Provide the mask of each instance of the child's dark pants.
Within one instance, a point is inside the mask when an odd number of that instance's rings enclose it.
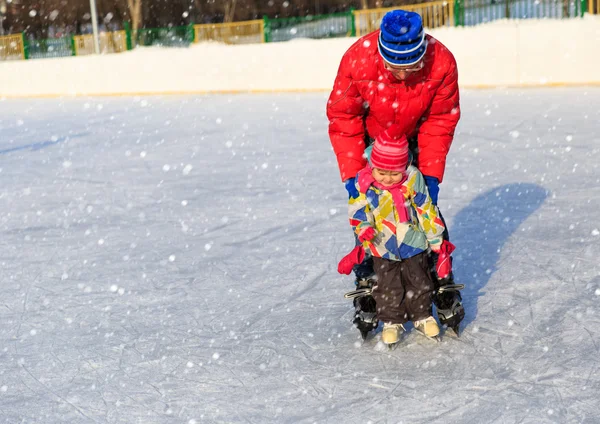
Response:
[[[385,323],[401,324],[406,322],[424,319],[432,315],[432,297],[434,289],[434,285],[428,269],[428,256],[425,252],[401,261],[395,261],[373,257],[374,269],[377,276],[377,286],[372,295],[376,299],[378,319]]]

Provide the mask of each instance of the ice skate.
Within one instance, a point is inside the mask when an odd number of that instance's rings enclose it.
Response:
[[[461,284],[446,284],[439,287],[434,296],[434,303],[436,307],[439,320],[442,326],[452,329],[456,336],[460,336],[460,324],[464,317],[465,313],[460,292],[460,290],[465,286]]]
[[[464,284],[455,284],[452,271],[446,278],[439,279],[436,270],[438,255],[432,252],[430,256],[430,264],[432,277],[436,284],[436,291],[434,292],[433,301],[437,311],[439,321],[442,326],[453,330],[457,337],[460,335],[460,322],[463,320],[465,313],[460,292],[464,288]]]
[[[391,349],[393,349],[400,339],[400,335],[406,330],[402,324],[395,324],[385,323],[383,329],[381,337],[381,341],[385,344]]]
[[[375,282],[375,278],[366,278],[356,280],[356,290],[347,293],[343,296],[349,299],[353,299],[353,303],[355,308],[353,323],[360,332],[363,340],[366,340],[369,332],[376,329],[378,325],[378,320],[376,314],[376,303],[374,299],[371,295]]]
[[[435,319],[431,316],[430,316],[422,320],[415,321],[414,324],[415,329],[420,333],[429,338],[436,341],[439,341],[439,336],[440,330],[438,325]]]
[[[353,323],[360,332],[363,340],[366,340],[369,332],[377,328],[378,322],[376,315],[376,310],[375,301],[371,295],[357,298],[354,299],[355,313]]]

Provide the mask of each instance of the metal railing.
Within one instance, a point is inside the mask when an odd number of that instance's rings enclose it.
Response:
[[[16,35],[0,36],[0,60],[17,60],[26,58],[24,45],[23,34],[14,34]]]
[[[387,8],[360,10],[354,11],[356,32],[356,36],[361,36],[379,29],[381,20],[386,13],[400,8],[404,10],[417,12],[422,16],[424,26],[430,29],[445,26],[455,26],[454,15],[454,1],[438,1],[425,3],[399,6]]]
[[[241,44],[260,43],[265,42],[265,25],[264,20],[253,20],[247,21],[217,24],[202,24],[194,25],[194,34],[193,41],[197,43],[199,42],[214,41],[222,42],[228,44]]]

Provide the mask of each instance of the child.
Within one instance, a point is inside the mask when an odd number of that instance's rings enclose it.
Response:
[[[389,345],[397,343],[407,321],[413,321],[416,330],[431,338],[438,336],[440,329],[432,314],[432,299],[434,288],[428,261],[428,248],[440,253],[436,271],[440,279],[447,277],[451,270],[450,254],[454,247],[442,238],[445,227],[428,193],[424,178],[420,171],[409,163],[409,152],[407,138],[402,134],[394,135],[394,129],[390,128],[376,138],[367,166],[357,174],[355,186],[356,191],[349,201],[350,222],[360,243],[355,249],[340,262],[338,269],[340,273],[349,274],[354,266],[364,259],[365,251],[373,256],[374,268],[377,283],[372,292],[377,305],[377,318],[384,323],[381,340]]]

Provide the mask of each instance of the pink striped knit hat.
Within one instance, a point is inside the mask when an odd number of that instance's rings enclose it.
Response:
[[[373,168],[377,168],[388,171],[403,172],[407,170],[409,155],[408,142],[405,134],[393,134],[396,132],[391,128],[381,133],[376,137],[370,157],[370,163]]]

